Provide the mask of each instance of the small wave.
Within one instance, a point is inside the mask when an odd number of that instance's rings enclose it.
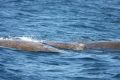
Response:
[[[38,40],[31,37],[27,37],[23,36],[21,37],[12,37],[8,38],[0,37],[0,40],[21,40],[25,41],[38,42],[44,42],[46,40]]]
[[[18,39],[26,41],[39,42],[41,42],[41,39],[40,41],[32,38],[33,37],[28,37],[22,36],[24,37],[15,37],[15,39]]]
[[[112,77],[115,78],[120,78],[120,74],[118,74],[120,73],[116,74]]]
[[[108,40],[115,41],[120,41],[120,39],[110,39]]]

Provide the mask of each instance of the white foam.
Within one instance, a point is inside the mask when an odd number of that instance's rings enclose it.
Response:
[[[24,37],[16,37],[14,38],[26,41],[39,42],[38,40],[34,39],[31,37],[26,37],[22,36]]]
[[[46,40],[40,40],[34,39],[31,37],[27,37],[24,36],[20,37],[14,37],[6,38],[0,37],[0,40],[21,40],[26,41],[37,42],[41,42],[41,43],[45,41]]]
[[[0,37],[0,40],[14,40],[11,38],[6,38]]]

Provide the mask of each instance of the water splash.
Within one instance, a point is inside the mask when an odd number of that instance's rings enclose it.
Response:
[[[38,40],[31,37],[21,36],[23,37],[10,37],[8,38],[0,37],[0,40],[21,40],[26,41],[37,42],[41,42],[41,43],[45,41],[46,40]]]

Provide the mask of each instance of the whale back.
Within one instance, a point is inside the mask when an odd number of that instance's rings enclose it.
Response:
[[[85,45],[85,49],[116,49],[120,50],[120,42],[118,41],[101,41],[97,42],[88,43]]]
[[[51,47],[50,47],[39,42],[26,41],[18,40],[0,40],[0,46],[3,47],[10,48],[14,48],[18,50],[32,51],[37,51],[50,52],[59,52],[59,50],[55,48]]]

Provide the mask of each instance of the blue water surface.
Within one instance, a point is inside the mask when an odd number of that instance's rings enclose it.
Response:
[[[70,42],[86,42],[90,41],[111,40],[120,40],[120,0],[0,0],[0,38],[9,38],[20,37],[31,38],[37,40],[47,40],[51,41]],[[0,80],[120,80],[120,51],[100,50],[92,50],[82,51],[78,52],[68,51],[64,53],[56,53],[34,52],[28,52],[8,49],[4,48],[0,48]]]

